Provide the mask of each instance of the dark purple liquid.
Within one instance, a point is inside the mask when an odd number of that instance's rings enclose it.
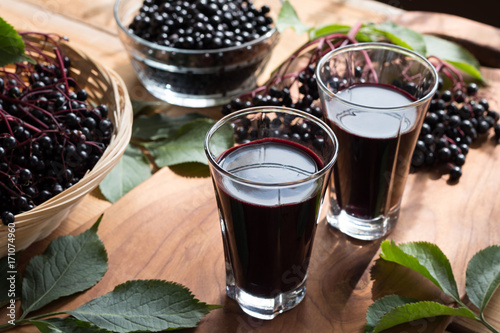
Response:
[[[226,260],[231,263],[237,286],[252,295],[263,297],[273,297],[278,293],[286,292],[294,289],[304,280],[307,270],[316,227],[322,188],[316,184],[308,184],[296,189],[259,189],[254,191],[249,187],[236,184],[231,181],[217,185],[218,202],[224,222],[226,246],[225,250]],[[290,182],[305,178],[323,167],[315,154],[299,145],[277,139],[265,139],[252,142],[226,151],[219,159],[219,164],[225,169],[243,178],[261,182]]]
[[[334,116],[329,112],[327,120],[337,136],[339,147],[337,162],[334,166],[334,183],[338,205],[350,215],[360,218],[369,219],[385,216],[399,205],[403,192],[413,152],[419,132],[422,117],[418,115],[416,108],[405,111],[404,116],[400,112],[383,111],[368,114],[354,107],[348,107],[344,104],[339,104],[330,105],[332,109],[336,108]],[[407,105],[415,101],[409,95],[385,85],[365,84],[351,87],[337,93],[343,98],[357,104],[370,106],[389,107]],[[402,134],[397,138],[398,128]]]

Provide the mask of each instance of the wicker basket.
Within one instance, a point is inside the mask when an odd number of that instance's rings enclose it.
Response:
[[[104,68],[83,53],[72,48],[68,43],[60,42],[61,48],[71,61],[70,75],[87,91],[88,95],[87,101],[93,105],[104,104],[108,105],[110,119],[113,123],[114,129],[110,143],[102,156],[94,167],[76,184],[29,211],[16,215],[15,220],[15,251],[23,250],[36,241],[46,237],[55,230],[83,198],[87,194],[96,188],[103,179],[119,161],[127,146],[131,136],[133,112],[131,104],[125,84],[117,74],[111,70]],[[30,36],[28,40],[44,51],[45,55],[54,59],[55,55],[53,47],[46,42],[44,38]],[[1,224],[0,229],[0,258],[6,256],[12,249],[8,250],[8,227]]]

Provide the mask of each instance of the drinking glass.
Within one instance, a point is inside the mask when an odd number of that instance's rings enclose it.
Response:
[[[208,132],[204,143],[214,187],[219,214],[224,248],[226,276],[226,294],[237,302],[245,313],[261,319],[271,319],[299,304],[305,294],[305,285],[314,237],[324,196],[326,191],[331,168],[337,157],[337,142],[332,130],[321,120],[302,111],[281,107],[255,107],[232,113],[218,121]]]
[[[315,70],[326,121],[337,136],[340,148],[337,162],[334,166],[330,189],[330,207],[327,217],[328,223],[351,237],[364,240],[374,240],[385,236],[395,225],[399,217],[400,207],[413,153],[428,106],[438,86],[438,75],[432,64],[424,57],[408,49],[385,43],[360,43],[339,48],[329,52],[320,60]]]

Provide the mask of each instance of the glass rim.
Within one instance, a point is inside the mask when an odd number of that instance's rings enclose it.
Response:
[[[279,32],[275,25],[272,29],[260,37],[237,46],[233,46],[214,49],[184,49],[160,45],[146,40],[134,34],[130,33],[128,29],[124,25],[122,19],[118,13],[120,4],[126,1],[133,1],[131,0],[116,0],[113,11],[115,19],[119,28],[130,38],[131,38],[138,43],[146,46],[152,49],[172,53],[197,55],[210,54],[214,54],[234,51],[246,48],[262,42],[269,39],[275,35],[279,35]],[[137,3],[141,5],[141,2]]]
[[[392,44],[381,42],[363,42],[343,46],[330,51],[322,57],[318,63],[316,70],[316,77],[319,88],[330,97],[350,106],[361,109],[376,111],[386,111],[390,110],[395,111],[400,110],[404,110],[418,106],[425,103],[435,95],[439,82],[439,76],[433,64],[425,57],[414,51],[404,47]],[[324,64],[335,56],[341,54],[351,51],[358,51],[369,50],[367,49],[389,50],[412,57],[425,66],[432,74],[434,78],[434,85],[426,95],[410,103],[396,106],[375,106],[355,103],[345,99],[330,90],[325,84],[321,78],[320,71]]]
[[[210,128],[205,137],[204,144],[204,150],[209,162],[218,172],[236,182],[252,186],[271,187],[286,187],[300,185],[311,181],[320,177],[329,171],[337,160],[338,150],[338,141],[336,136],[333,131],[325,122],[318,118],[303,111],[287,107],[277,106],[258,106],[243,109],[230,113],[219,120]],[[277,112],[296,115],[313,122],[321,128],[330,138],[334,145],[334,151],[328,162],[320,169],[305,178],[299,180],[287,182],[263,182],[251,180],[237,176],[221,167],[214,157],[209,148],[209,142],[215,132],[231,120],[245,115],[259,113],[270,113]]]

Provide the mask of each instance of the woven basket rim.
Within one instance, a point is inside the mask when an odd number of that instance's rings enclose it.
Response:
[[[66,208],[72,207],[76,201],[80,200],[86,195],[97,187],[102,180],[118,162],[123,154],[131,138],[133,114],[131,102],[124,81],[115,71],[100,64],[92,58],[65,41],[60,41],[60,45],[66,54],[68,51],[74,53],[97,69],[98,75],[102,76],[107,84],[111,87],[113,94],[113,99],[116,106],[110,111],[111,119],[114,125],[113,133],[109,144],[101,157],[93,168],[87,172],[83,178],[71,187],[41,204],[30,210],[16,215],[15,218],[15,225],[23,228],[35,223],[43,223],[44,221],[36,221],[36,217],[44,217],[48,214],[55,214]],[[0,234],[7,231],[7,226],[2,224],[0,227]]]

